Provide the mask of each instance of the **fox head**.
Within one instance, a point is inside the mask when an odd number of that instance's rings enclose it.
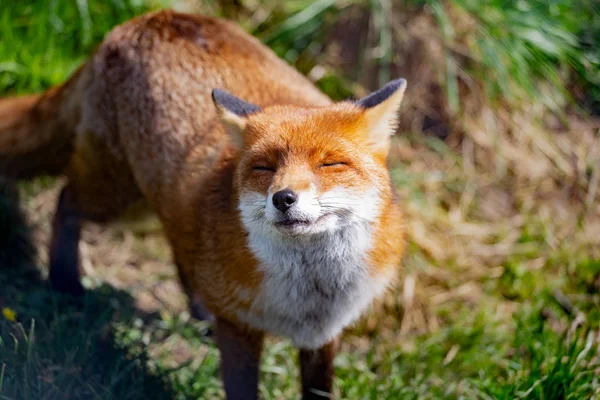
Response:
[[[406,80],[400,79],[391,82],[381,89],[356,102],[345,101],[323,107],[305,108],[290,106],[273,106],[262,109],[219,89],[213,90],[213,99],[219,115],[228,133],[239,147],[240,151],[235,180],[236,189],[239,194],[239,208],[243,224],[250,233],[259,232],[264,234],[300,237],[334,232],[352,224],[375,221],[391,195],[390,181],[386,163],[391,138],[397,127],[397,115],[406,87]]]

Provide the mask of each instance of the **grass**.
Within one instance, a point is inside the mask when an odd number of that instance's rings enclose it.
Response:
[[[231,14],[336,99],[365,92],[355,81],[371,87],[400,68],[412,83],[404,132],[395,139],[391,153],[392,176],[401,196],[407,218],[409,251],[398,287],[346,334],[341,354],[336,358],[336,388],[339,399],[600,399],[600,231],[598,185],[600,150],[597,139],[598,122],[575,106],[565,106],[564,127],[547,123],[552,109],[536,100],[549,82],[560,83],[566,105],[578,94],[571,83],[590,88],[597,70],[592,51],[600,19],[587,1],[569,8],[566,2],[488,2],[484,5],[470,1],[378,2],[338,2],[327,1],[245,2],[242,8],[212,3],[202,4],[206,12]],[[50,292],[44,281],[49,224],[60,181],[41,179],[15,187],[2,182],[0,205],[0,307],[16,311],[16,321],[0,316],[0,399],[203,399],[224,398],[218,378],[218,355],[213,340],[203,335],[207,327],[189,318],[164,239],[153,225],[132,232],[120,227],[87,226],[82,243],[88,293],[82,300]],[[5,95],[42,90],[63,80],[81,63],[110,27],[148,9],[167,4],[128,0],[72,2],[28,1],[17,4],[0,3],[0,94]],[[270,338],[263,357],[261,391],[263,399],[298,399],[298,375],[295,352],[286,341]],[[342,59],[351,49],[335,32],[341,22],[354,48],[359,41],[349,29],[368,21],[365,49],[349,70]],[[419,115],[430,124],[436,118],[462,134],[445,140],[420,132]],[[522,39],[524,26],[534,36],[546,20],[551,33],[542,42]],[[497,98],[512,89],[518,104]],[[409,55],[419,61],[416,68],[402,63]],[[415,99],[427,99],[427,111]],[[509,24],[520,29],[501,30]]]
[[[569,96],[565,83],[569,81],[569,74],[574,73],[591,88],[598,84],[599,65],[595,54],[586,50],[583,39],[599,20],[597,5],[585,1],[575,5],[566,1],[538,1],[516,2],[500,0],[483,3],[472,1],[451,1],[427,0],[441,29],[446,45],[446,67],[447,95],[458,108],[459,64],[466,66],[470,75],[482,84],[487,98],[502,99],[512,102],[535,98],[556,111],[565,103],[552,103]],[[553,96],[544,95],[539,86],[542,82],[551,87]],[[469,23],[469,37],[459,37],[466,34],[455,22]]]
[[[83,0],[68,2],[54,0],[46,1],[26,0],[18,3],[4,2],[0,6],[0,73],[0,86],[5,93],[29,91],[37,92],[63,80],[82,63],[108,30],[120,23],[150,8],[154,8],[162,3],[125,0],[93,1]]]

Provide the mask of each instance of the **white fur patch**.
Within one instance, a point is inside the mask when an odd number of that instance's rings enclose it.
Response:
[[[302,230],[292,232],[280,229],[275,225],[276,213],[269,215],[272,202],[271,195],[265,196],[255,192],[247,192],[242,194],[239,206],[243,223],[249,233],[249,247],[260,262],[260,267],[265,276],[259,296],[255,299],[250,312],[238,315],[243,321],[257,328],[290,338],[296,346],[303,348],[318,348],[332,339],[345,327],[357,319],[375,297],[381,294],[387,286],[387,279],[383,277],[371,277],[366,257],[372,246],[372,223],[379,214],[378,196],[375,188],[362,194],[343,189],[336,189],[317,198],[314,193],[300,193],[298,202],[302,216],[314,222]],[[327,218],[319,219],[323,214],[329,214]],[[303,196],[310,201],[302,203]]]

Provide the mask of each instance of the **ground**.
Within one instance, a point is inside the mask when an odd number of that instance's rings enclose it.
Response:
[[[396,286],[345,334],[341,353],[336,360],[336,396],[342,399],[514,399],[600,399],[600,209],[597,192],[600,152],[597,121],[571,114],[559,140],[543,126],[533,126],[514,113],[509,116],[522,129],[491,140],[479,126],[471,126],[467,135],[456,141],[404,130],[396,136],[390,156],[392,175],[406,213],[409,250]],[[43,178],[27,183],[1,184],[0,203],[0,397],[4,399],[223,399],[218,376],[218,353],[205,325],[190,318],[159,224],[151,219],[142,225],[86,226],[81,246],[87,294],[79,299],[52,292],[45,281],[49,224],[62,180]],[[146,9],[136,2],[78,2],[80,7],[30,2],[20,10],[0,7],[0,39],[15,46],[0,45],[0,93],[38,91],[65,78],[112,25]],[[260,391],[264,399],[299,399],[296,353],[286,341],[270,337],[264,353]],[[476,123],[465,118],[465,126]]]

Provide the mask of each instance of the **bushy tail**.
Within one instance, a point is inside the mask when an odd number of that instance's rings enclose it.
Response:
[[[81,93],[79,81],[81,69],[64,84],[50,89],[42,94],[0,99],[0,176],[21,179],[27,179],[40,175],[56,175],[62,173],[68,163],[72,153],[75,130],[80,118],[80,109]]]

